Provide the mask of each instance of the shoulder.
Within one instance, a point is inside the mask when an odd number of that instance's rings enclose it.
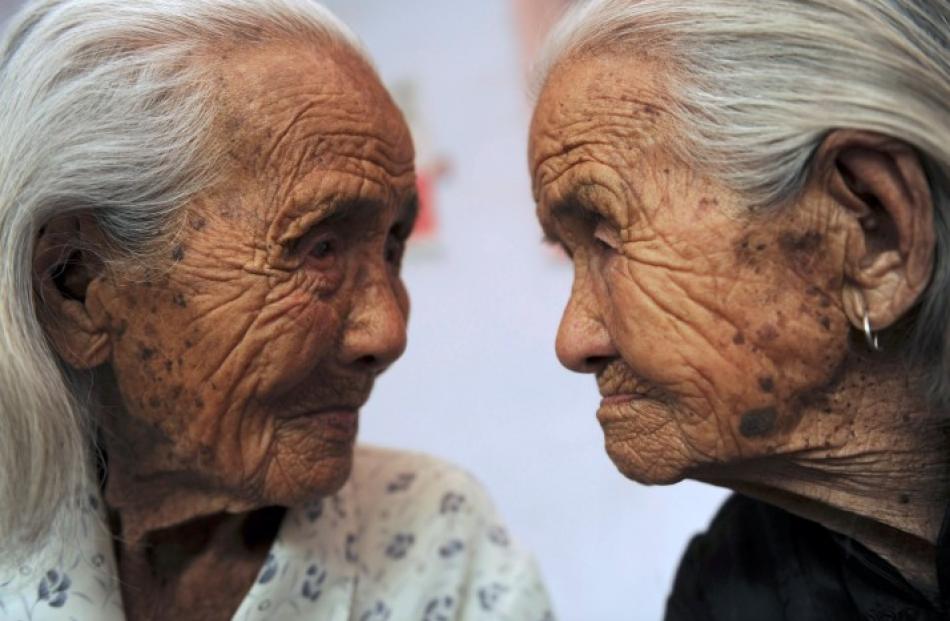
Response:
[[[533,559],[510,536],[483,487],[470,473],[441,459],[416,453],[361,446],[357,451],[351,481],[360,516],[359,556],[367,580],[362,581],[362,597],[386,602],[398,618],[455,618],[464,620],[513,618],[542,620],[549,611],[548,599]]]
[[[464,548],[468,555],[486,545],[508,547],[510,538],[487,492],[473,476],[459,467],[438,458],[418,453],[363,446],[357,450],[350,483],[367,536],[371,540],[375,534],[385,534],[416,548],[428,541],[441,548],[441,554],[447,558]]]
[[[389,505],[401,502],[417,503],[423,500],[437,500],[441,512],[450,512],[466,503],[472,509],[481,512],[494,512],[493,507],[488,494],[474,476],[461,468],[444,460],[421,453],[395,450],[371,446],[359,446],[356,452],[352,480],[362,507],[371,508],[381,504]]]
[[[78,513],[76,531],[54,537],[29,560],[15,567],[0,562],[0,621],[69,621],[77,619],[95,619],[99,621],[117,621],[123,618],[117,569],[112,549],[112,538],[104,523],[104,506],[94,486],[90,486],[88,492],[79,495],[66,507]]]
[[[707,531],[695,536],[690,542],[681,560],[667,604],[666,621],[702,619],[774,619],[797,618],[791,611],[789,602],[808,590],[810,582],[804,573],[801,563],[806,562],[808,571],[824,571],[823,560],[814,551],[823,547],[834,547],[828,532],[821,526],[763,502],[737,494],[730,497],[716,514]]]

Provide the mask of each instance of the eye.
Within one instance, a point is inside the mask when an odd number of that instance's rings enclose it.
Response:
[[[593,230],[593,238],[598,247],[604,251],[617,252],[621,249],[622,241],[617,233],[606,221],[601,219],[596,224]]]
[[[395,228],[388,236],[385,245],[384,254],[386,262],[392,266],[397,270],[400,268],[406,244],[405,238],[398,234]]]
[[[340,251],[340,244],[339,240],[333,237],[328,236],[315,239],[308,254],[308,259],[310,263],[319,269],[329,269],[334,266],[339,257]]]

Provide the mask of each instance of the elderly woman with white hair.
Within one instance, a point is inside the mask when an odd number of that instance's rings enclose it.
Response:
[[[423,456],[354,446],[359,412],[378,376],[404,351],[408,301],[399,266],[416,208],[412,145],[406,125],[352,35],[324,9],[309,0],[34,0],[15,17],[0,45],[0,544],[0,620],[231,619],[334,620],[551,619],[533,562],[510,542],[478,485],[462,472]]]
[[[737,490],[705,533],[692,541],[681,563],[666,612],[669,620],[950,619],[950,417],[950,7],[945,0],[593,0],[567,15],[550,38],[531,130],[530,164],[539,219],[547,235],[571,254],[576,277],[557,337],[557,356],[571,370],[595,374],[603,400],[597,413],[608,453],[623,475],[645,484],[671,484],[688,477]]]

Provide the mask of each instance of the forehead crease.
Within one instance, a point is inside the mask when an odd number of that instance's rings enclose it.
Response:
[[[559,167],[573,164],[572,158],[578,151],[594,155],[599,158],[622,159],[628,152],[639,151],[652,142],[659,124],[660,109],[653,104],[638,102],[632,106],[589,106],[583,105],[570,108],[560,107],[552,113],[542,116],[533,133],[533,156],[536,172],[547,166]]]
[[[318,89],[309,89],[277,99],[266,115],[266,148],[259,153],[258,167],[278,166],[289,159],[297,165],[323,162],[328,157],[358,158],[366,161],[392,176],[407,174],[412,167],[413,157],[410,140],[398,114],[387,99],[368,101],[358,93],[324,92]]]

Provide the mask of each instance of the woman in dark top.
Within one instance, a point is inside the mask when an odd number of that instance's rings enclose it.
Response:
[[[551,35],[541,67],[539,96],[532,123],[529,159],[539,219],[547,236],[571,255],[576,277],[557,337],[557,356],[571,370],[595,374],[603,400],[598,412],[608,454],[624,475],[645,484],[671,484],[688,477],[738,491],[686,553],[669,600],[667,619],[949,619],[946,526],[950,454],[950,55],[947,44],[950,7],[945,0],[702,0],[597,0],[577,6]]]

